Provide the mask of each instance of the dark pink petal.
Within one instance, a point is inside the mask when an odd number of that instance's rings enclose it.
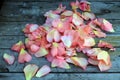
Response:
[[[20,63],[28,62],[31,61],[32,58],[30,54],[28,54],[28,52],[23,49],[22,48],[19,54],[18,61]]]
[[[22,41],[19,41],[19,42],[13,45],[11,49],[17,52],[21,52],[20,51],[22,48],[25,49],[25,47]]]
[[[13,64],[15,60],[15,57],[6,53],[4,53],[3,57],[5,61],[9,64]]]
[[[36,74],[36,77],[41,77],[46,75],[51,72],[51,70],[49,66],[45,65],[41,67]]]
[[[31,80],[32,78],[36,73],[38,69],[38,66],[33,64],[27,64],[29,65],[25,66],[24,71],[23,69],[25,76],[26,80]]]
[[[86,0],[81,0],[79,6],[79,8],[83,11],[91,11],[90,6],[90,2],[89,2]]]

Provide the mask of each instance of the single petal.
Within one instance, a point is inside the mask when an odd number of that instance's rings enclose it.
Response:
[[[53,57],[55,57],[58,53],[58,51],[57,47],[52,47],[50,52]]]
[[[54,38],[54,33],[55,29],[51,30],[49,33],[48,31],[47,37],[46,37],[48,42],[52,42]]]
[[[89,2],[86,0],[81,0],[79,6],[79,8],[83,11],[91,11],[90,6],[90,2]]]
[[[65,16],[72,16],[73,14],[73,12],[71,11],[67,10],[65,11],[60,15]]]
[[[60,40],[60,34],[56,29],[54,32],[54,40],[55,42],[59,42]]]
[[[72,36],[62,36],[61,39],[65,46],[69,48],[72,44]]]
[[[5,61],[9,64],[13,64],[15,60],[15,57],[6,53],[4,53],[3,57]]]
[[[76,66],[78,66],[85,70],[88,64],[88,62],[86,58],[75,57],[71,57],[71,58]]]
[[[111,50],[115,50],[115,49],[110,43],[100,40],[98,44],[98,48],[99,47],[103,48],[101,47],[105,48],[109,48]]]
[[[30,54],[28,54],[28,52],[23,49],[22,48],[19,54],[18,61],[18,62],[22,63],[31,61],[32,58]]]
[[[99,60],[103,60],[107,66],[110,62],[110,57],[107,51],[102,51],[98,53],[97,58]]]
[[[98,66],[100,70],[101,71],[105,71],[111,68],[111,64],[110,62],[107,66],[105,62],[101,61],[100,61],[98,65]]]
[[[42,77],[42,76],[46,75],[51,72],[51,70],[49,66],[45,65],[41,67],[36,74],[36,77]]]
[[[94,38],[90,37],[88,37],[84,39],[84,44],[82,45],[86,46],[91,47],[89,46],[94,46],[95,45],[95,41]]]
[[[19,42],[13,45],[11,49],[17,52],[21,52],[20,51],[22,48],[25,49],[25,47],[22,41],[19,41]]]
[[[66,69],[70,69],[70,67],[68,63],[63,59],[60,59],[56,58],[54,59],[53,60],[51,66],[53,67],[57,67]]]
[[[36,57],[41,57],[47,55],[48,53],[47,49],[43,48],[45,47],[40,47],[40,48],[35,54]]]
[[[83,21],[83,19],[76,14],[73,14],[73,16],[72,23],[76,25],[76,26],[80,26],[80,25],[84,24]]]
[[[80,1],[76,0],[76,2],[71,2],[70,4],[71,6],[74,11],[78,8],[79,2]]]
[[[26,80],[31,80],[32,78],[36,73],[38,69],[38,66],[33,64],[27,64],[29,65],[25,66],[24,71],[23,69],[25,76]]]
[[[88,19],[92,20],[95,19],[95,15],[93,13],[89,12],[83,12],[83,14],[82,14],[85,20],[90,20]]]
[[[30,28],[30,32],[32,32],[36,30],[36,28],[37,30],[39,26],[36,24],[32,24]]]
[[[33,43],[30,47],[30,49],[33,54],[37,52],[38,51],[40,47],[34,44]]]
[[[95,31],[97,30],[93,31],[95,35],[99,38],[100,38],[104,37],[105,39],[106,35],[105,33],[101,31]]]

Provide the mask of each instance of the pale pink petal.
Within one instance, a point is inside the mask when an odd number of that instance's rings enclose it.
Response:
[[[76,25],[76,26],[80,26],[80,25],[84,24],[83,21],[83,19],[76,14],[73,14],[73,16],[72,23]]]
[[[50,52],[53,57],[55,57],[58,53],[58,51],[57,47],[52,47]]]
[[[86,58],[75,57],[71,57],[71,58],[76,66],[78,66],[85,70],[88,64],[88,62]]]
[[[99,38],[100,38],[104,37],[105,39],[106,35],[104,32],[100,31],[93,31],[95,35]]]
[[[33,24],[32,26],[31,24],[30,31],[31,32],[32,32],[36,30],[36,28],[37,30],[39,26],[37,24]]]
[[[100,61],[98,65],[98,66],[100,70],[101,71],[105,71],[111,68],[111,63],[110,63],[107,65],[105,65],[107,64],[102,61]]]
[[[52,30],[49,32],[48,31],[47,37],[46,37],[48,42],[52,42],[54,38],[54,32],[55,30],[54,29]]]
[[[93,13],[89,12],[83,12],[83,14],[82,14],[85,20],[90,20],[88,19],[92,20],[95,19],[95,15]]]
[[[55,42],[59,42],[60,40],[60,34],[56,29],[54,32],[54,40]]]
[[[31,61],[32,58],[30,54],[28,54],[28,52],[23,49],[22,48],[19,54],[18,61],[20,63],[28,62]]]
[[[5,61],[9,64],[13,64],[15,60],[15,57],[6,53],[4,53],[3,57]]]
[[[48,54],[48,50],[43,47],[40,47],[40,48],[35,54],[36,57],[42,57]]]
[[[96,65],[96,67],[99,63],[99,61],[94,59],[88,58],[88,62],[93,65]]]
[[[69,48],[72,44],[72,36],[62,36],[61,39],[65,46]]]
[[[38,69],[38,66],[33,64],[27,64],[29,65],[25,66],[24,71],[23,69],[25,76],[26,80],[31,80],[32,78],[36,73]],[[18,78],[19,78],[19,77],[18,76]]]
[[[98,53],[97,58],[99,60],[103,60],[107,66],[110,62],[110,57],[107,51],[102,51]]]
[[[36,53],[39,49],[40,47],[34,44],[33,43],[30,47],[30,49],[32,53]]]
[[[86,46],[91,47],[89,46],[94,46],[95,45],[95,41],[94,38],[90,37],[88,37],[84,39],[84,44],[82,45]]]
[[[46,75],[51,72],[51,70],[49,66],[45,65],[41,67],[36,74],[36,77],[41,77]]]
[[[60,15],[65,16],[72,16],[73,14],[73,12],[71,11],[67,10],[65,11]]]
[[[51,66],[53,67],[57,67],[66,69],[70,69],[70,67],[68,63],[63,59],[53,59]]]

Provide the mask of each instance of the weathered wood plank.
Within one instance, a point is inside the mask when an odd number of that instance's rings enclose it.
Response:
[[[107,73],[103,74],[99,73],[95,74],[97,73],[91,73],[93,74],[89,73],[84,74],[80,73],[73,73],[75,74],[69,73],[70,74],[63,73],[65,74],[61,73],[57,74],[53,73],[52,73],[48,74],[48,75],[41,78],[39,78],[33,77],[32,80],[89,80],[87,79],[92,80],[120,80],[120,74],[118,73],[113,73],[105,74]],[[3,80],[17,80],[19,76],[19,80],[25,80],[24,74],[22,73],[0,73],[1,78],[0,79]]]
[[[3,17],[12,17],[17,18],[23,16],[24,16],[23,19],[26,15],[27,18],[27,16],[31,18],[35,17],[36,15],[38,19],[40,17],[38,16],[43,16],[44,13],[52,9],[56,9],[57,7],[61,2],[9,2],[5,2],[1,10],[0,16],[4,19]],[[92,6],[92,10],[98,17],[102,17],[108,19],[120,19],[120,15],[119,17],[120,11],[120,5],[119,7],[120,2],[92,2],[91,8]],[[67,9],[70,9],[69,3],[70,1],[66,2],[62,2],[63,4],[67,6]]]
[[[24,35],[22,31],[23,28],[25,28],[25,25],[28,23],[34,23],[41,24],[41,25],[45,22],[41,20],[42,21],[37,22],[33,21],[34,22],[0,22],[0,35]],[[120,21],[120,20],[109,20],[113,25],[113,27],[115,31],[114,33],[107,33],[110,34],[119,34],[120,32],[120,23],[119,25]]]
[[[23,1],[30,2],[34,2],[32,1],[36,2],[34,1],[39,2],[49,2],[58,1],[56,2],[60,1],[58,2],[67,1],[76,1],[74,0],[22,0]],[[118,1],[119,3],[119,0],[87,0],[91,2],[93,1],[100,2],[109,2],[116,1],[117,2]],[[7,1],[11,1],[9,2],[13,1],[17,1],[15,2],[22,1],[20,0],[4,0]]]
[[[44,58],[37,58],[33,56],[32,59],[33,60],[28,63],[22,64],[18,63],[17,58],[18,60],[17,56],[18,58],[18,53],[14,52],[9,49],[0,49],[0,72],[22,72],[25,65],[29,64],[30,63],[35,64],[41,67],[42,66],[46,64],[50,66],[50,63]],[[120,59],[120,48],[116,48],[116,51],[112,52],[113,51],[109,51],[109,53],[111,57],[112,66],[110,70],[106,71],[107,72],[120,72],[120,68],[119,70],[120,66],[120,61],[119,63]],[[98,68],[99,67],[89,65],[86,70],[82,70],[82,69],[73,65],[69,65],[71,66],[71,69],[66,70],[64,69],[56,68],[52,68],[52,72],[100,72]],[[7,53],[15,56],[16,58],[15,63],[12,65],[8,65],[3,59],[3,54],[6,53]],[[82,52],[81,55],[82,57]]]
[[[9,48],[14,44],[20,40],[22,40],[24,43],[25,37],[23,36],[0,36],[0,48]],[[120,43],[119,45],[120,41],[120,35],[116,34],[117,35],[109,35],[105,38],[98,39],[98,38],[95,39],[97,44],[99,40],[103,40],[108,42],[112,44],[112,45],[116,47],[120,47]]]

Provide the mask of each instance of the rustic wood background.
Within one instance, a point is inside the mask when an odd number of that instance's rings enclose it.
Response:
[[[74,0],[5,0],[5,1],[2,6],[0,12],[0,80],[25,80],[24,73],[23,75],[23,70],[24,66],[28,64],[28,63],[23,64],[19,64],[17,60],[18,53],[17,55],[17,53],[10,50],[10,49],[12,45],[20,40],[24,41],[24,34],[22,33],[22,29],[23,29],[26,23],[35,23],[40,24],[44,23],[45,19],[43,16],[43,14],[47,11],[51,9],[56,9],[59,3],[62,3],[67,6],[67,9],[70,9],[69,3],[71,2],[69,1],[76,1]],[[111,57],[112,64],[112,68],[109,70],[105,72],[100,72],[98,68],[94,66],[89,65],[87,69],[87,70],[84,71],[78,67],[71,65],[71,69],[70,70],[66,70],[58,68],[52,68],[52,72],[48,75],[44,77],[40,78],[34,78],[31,80],[120,80],[120,35],[120,0],[87,0],[91,2],[92,11],[98,16],[96,17],[101,17],[105,18],[111,22],[116,32],[114,33],[107,33],[107,38],[103,39],[103,40],[111,43],[116,47],[116,51],[112,52],[111,51],[109,52]],[[7,53],[12,54],[16,56],[16,60],[14,64],[13,65],[9,65],[4,62],[3,57],[2,57],[4,53]],[[29,63],[34,63],[41,67],[42,65],[46,64],[50,65],[50,63],[46,60],[43,58],[37,58],[33,57],[32,61]]]

